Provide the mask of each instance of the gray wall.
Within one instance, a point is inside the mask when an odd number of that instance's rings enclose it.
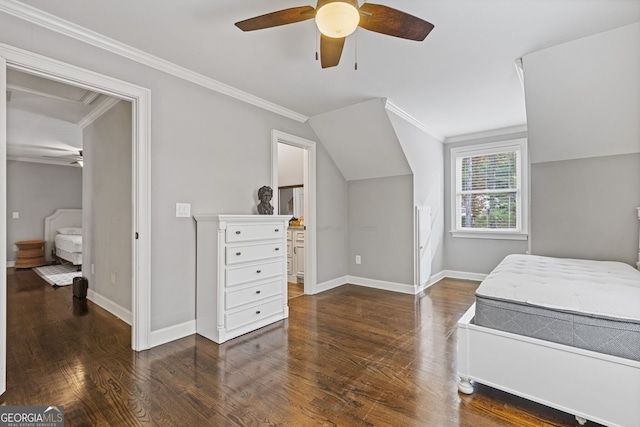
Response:
[[[83,275],[89,278],[89,286],[92,291],[109,300],[126,310],[131,310],[132,244],[131,179],[132,156],[131,134],[132,136],[131,102],[121,101],[83,130],[84,175],[83,184]],[[111,273],[115,273],[115,283],[111,283]],[[95,267],[92,275],[91,265]]]
[[[9,160],[7,164],[7,255],[8,261],[14,261],[16,254],[13,249],[15,241],[38,239],[44,239],[44,218],[52,214],[58,208],[82,208],[82,168],[13,161]],[[19,212],[19,219],[13,219],[11,212]]]
[[[532,215],[535,220],[532,226],[533,253],[551,256],[622,261],[634,266],[637,261],[638,239],[638,222],[636,206],[640,206],[640,154],[622,155],[532,164]]]
[[[507,255],[514,253],[526,253],[528,249],[528,241],[493,239],[453,237],[450,232],[451,228],[451,199],[453,194],[451,175],[451,149],[457,147],[485,143],[502,141],[526,137],[526,133],[514,133],[495,137],[478,139],[454,143],[446,144],[445,148],[444,169],[445,207],[444,211],[445,223],[444,250],[446,270],[470,273],[487,274]]]
[[[412,171],[413,203],[411,207],[413,214],[415,214],[414,206],[429,206],[431,210],[431,275],[437,274],[444,269],[444,253],[443,248],[444,226],[444,170],[443,166],[444,148],[442,143],[395,114],[389,113],[389,118]]]
[[[345,277],[348,273],[348,188],[347,183],[323,145],[319,144],[317,148],[317,201],[316,205],[317,225],[317,257],[318,261],[317,280],[319,284],[335,279]]]
[[[37,27],[5,14],[0,14],[0,39],[5,43],[145,87],[151,90],[151,253],[151,331],[194,321],[195,315],[195,223],[191,218],[175,218],[175,202],[192,203],[192,213],[226,213],[249,214],[255,211],[257,189],[271,182],[271,130],[275,129],[307,139],[318,140],[309,126],[264,110],[56,33]],[[335,254],[346,253],[343,237],[333,231],[346,228],[346,218],[339,216],[344,209],[345,193],[341,176],[323,150],[318,149],[318,277],[320,281],[347,275],[343,264],[334,264]]]
[[[348,186],[348,243],[349,275],[366,278],[410,285],[414,285],[413,274],[414,259],[413,246],[413,192],[412,175],[349,181]],[[355,255],[360,255],[362,262],[359,266],[355,264]]]
[[[536,52],[523,57],[532,176],[532,234],[531,249],[534,254],[581,258],[618,260],[634,265],[637,255],[638,221],[635,207],[640,206],[640,86],[640,48],[640,22]]]

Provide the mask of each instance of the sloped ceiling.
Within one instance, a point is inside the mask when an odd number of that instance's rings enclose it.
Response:
[[[347,181],[377,178],[410,174],[411,170],[386,111],[384,99],[377,98],[309,118],[309,123],[326,148]]]

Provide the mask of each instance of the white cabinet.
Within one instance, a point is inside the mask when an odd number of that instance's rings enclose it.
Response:
[[[288,317],[287,292],[287,229],[289,216],[281,215],[196,215],[197,229],[197,278],[196,301],[196,327],[197,333],[217,343],[223,342]]]
[[[296,278],[293,273],[294,269],[293,260],[293,230],[289,229],[287,232],[287,271],[288,281],[294,283],[296,282]]]
[[[287,242],[288,250],[287,269],[288,281],[292,283],[298,283],[303,281],[304,277],[304,252],[305,248],[304,237],[305,232],[303,228],[290,228],[287,232]]]
[[[304,269],[305,266],[304,261],[305,257],[304,256],[305,244],[304,240],[305,238],[305,234],[304,230],[294,230],[293,237],[293,256],[294,274],[300,279],[304,279]]]

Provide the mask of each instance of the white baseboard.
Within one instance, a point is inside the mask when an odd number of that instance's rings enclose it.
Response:
[[[393,282],[382,281],[354,276],[344,276],[321,283],[317,284],[314,294],[326,291],[348,283],[362,286],[391,291],[409,294],[416,294],[428,288],[444,278],[449,278],[465,280],[481,281],[486,278],[487,274],[465,272],[450,270],[443,270],[431,276],[429,281],[417,287],[417,288],[412,285]]]
[[[116,303],[105,297],[97,293],[89,288],[87,291],[87,298],[94,303],[104,309],[108,311],[115,316],[119,318],[129,325],[133,324],[132,323],[132,312],[124,308]]]
[[[192,320],[184,323],[157,330],[150,333],[150,347],[158,346],[196,333],[196,321]],[[108,311],[129,325],[132,325],[132,315],[131,311],[127,310],[110,300],[90,289],[87,290],[87,298],[97,305]]]
[[[179,339],[192,335],[196,333],[196,323],[195,319],[190,321],[158,330],[150,332],[150,348],[154,347]]]
[[[348,276],[344,276],[317,284],[314,290],[313,294],[315,294],[329,290],[348,283]]]
[[[384,281],[373,279],[365,278],[354,276],[347,276],[347,283],[379,289],[386,290],[408,294],[416,294],[414,285],[392,282]]]
[[[447,276],[444,275],[444,271],[441,271],[437,273],[433,275],[432,275],[428,281],[418,286],[416,290],[416,294],[421,292],[426,289],[430,287]]]
[[[479,273],[474,273],[458,271],[448,270],[443,270],[444,277],[465,280],[482,281],[486,278],[487,274]]]

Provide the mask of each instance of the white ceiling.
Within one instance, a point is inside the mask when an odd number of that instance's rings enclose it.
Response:
[[[105,106],[106,102],[112,102],[109,97],[98,93],[13,70],[7,70],[7,155],[10,160],[35,161],[45,163],[69,165],[78,160],[82,144],[82,127],[84,122],[94,118]]]
[[[389,37],[360,29],[347,39],[341,62],[337,67],[323,70],[315,59],[317,35],[313,20],[280,27],[245,33],[234,27],[234,22],[258,15],[290,7],[316,4],[303,0],[185,0],[177,1],[139,0],[68,0],[64,1],[24,0],[27,4],[189,69],[307,116],[311,117],[374,98],[386,98],[419,121],[438,139],[448,137],[526,124],[523,93],[514,65],[515,60],[525,54],[582,37],[640,21],[640,0],[378,0],[374,1],[420,17],[434,24],[435,28],[423,43]],[[354,70],[356,38],[358,70]]]

